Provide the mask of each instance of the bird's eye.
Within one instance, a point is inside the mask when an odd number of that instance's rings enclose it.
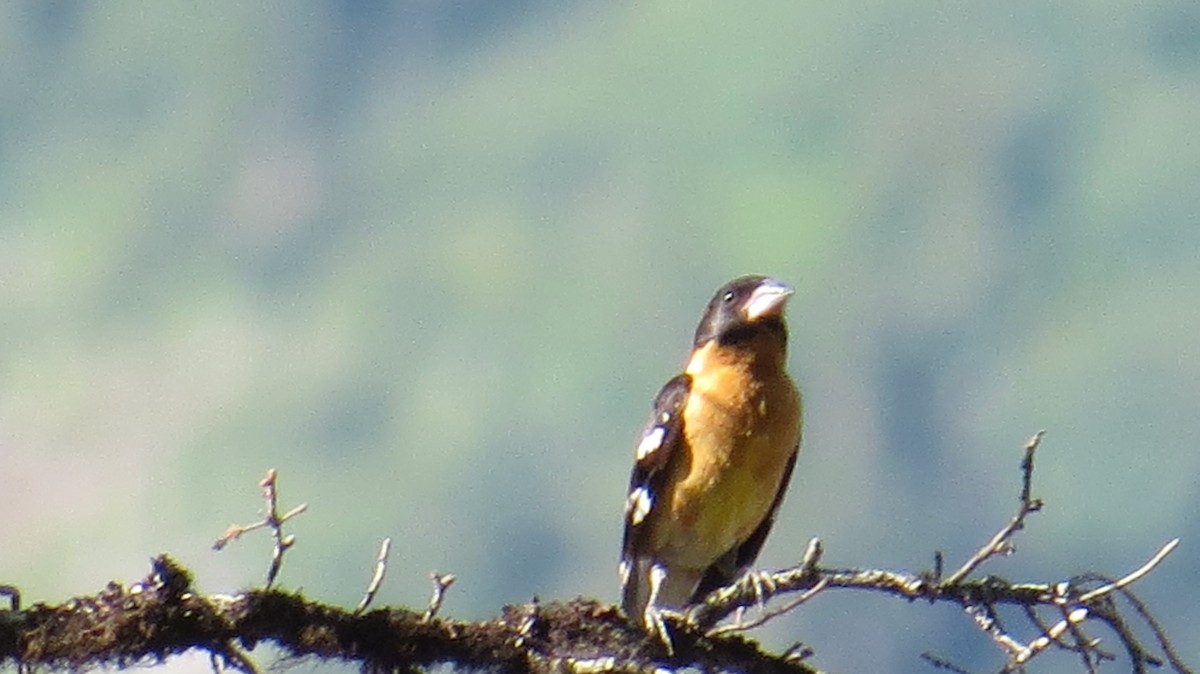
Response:
[[[732,302],[735,297],[735,293],[729,290],[722,298],[723,302],[728,303]]]

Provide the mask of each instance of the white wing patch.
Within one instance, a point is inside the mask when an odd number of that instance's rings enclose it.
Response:
[[[649,513],[653,504],[653,499],[649,491],[646,487],[639,487],[630,492],[626,506],[626,511],[629,523],[634,526],[640,525],[645,518]]]
[[[639,462],[661,448],[666,435],[666,429],[662,425],[656,426],[645,434],[636,449],[636,458]]]

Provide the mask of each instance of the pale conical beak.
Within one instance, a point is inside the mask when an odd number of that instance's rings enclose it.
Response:
[[[753,290],[745,306],[745,315],[748,320],[753,321],[766,317],[780,317],[790,296],[794,293],[794,289],[785,283],[772,279],[767,279]]]

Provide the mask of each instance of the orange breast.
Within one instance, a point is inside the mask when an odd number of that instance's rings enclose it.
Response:
[[[675,486],[667,495],[664,516],[649,536],[661,559],[672,565],[703,570],[728,551],[745,541],[767,514],[781,484],[783,472],[800,439],[800,397],[793,383],[780,367],[768,372],[754,371],[751,360],[739,362],[735,354],[709,348],[697,352],[687,370],[693,377],[692,391],[684,411],[684,441],[667,481]]]

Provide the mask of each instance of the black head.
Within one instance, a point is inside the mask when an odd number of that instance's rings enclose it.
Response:
[[[727,283],[717,290],[707,307],[695,334],[694,344],[698,346],[714,339],[726,342],[753,335],[761,328],[784,330],[783,314],[787,301],[794,292],[790,286],[780,281],[761,275],[750,275],[737,278]]]

